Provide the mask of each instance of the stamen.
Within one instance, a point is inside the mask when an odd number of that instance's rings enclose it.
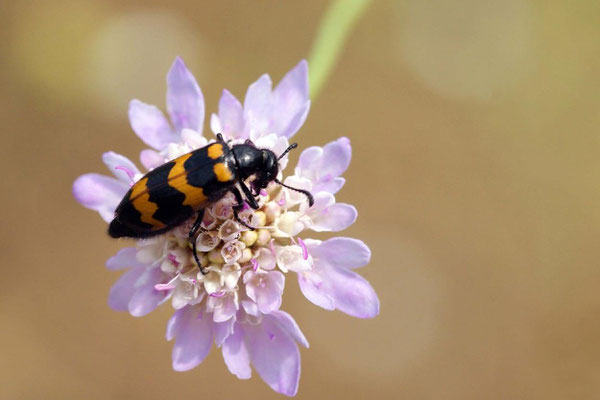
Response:
[[[165,291],[170,290],[175,288],[174,282],[178,279],[180,275],[178,274],[166,283],[156,284],[154,287],[155,290],[160,291]]]
[[[256,259],[251,259],[251,261],[250,261],[252,265],[253,271],[257,271],[257,270],[259,266],[258,261],[257,263]]]
[[[261,189],[259,193],[260,195],[264,197],[268,196],[268,192],[264,189]]]
[[[226,292],[225,291],[221,291],[219,292],[211,293],[210,296],[216,298],[221,298],[225,296],[226,294]]]
[[[171,290],[175,288],[175,285],[171,284],[172,283],[168,283],[166,284],[156,284],[154,287],[155,290],[160,291],[166,291]]]
[[[298,237],[297,240],[300,245],[302,249],[303,255],[303,259],[306,260],[308,259],[308,255],[309,255],[305,244],[303,240],[302,239]]]
[[[171,253],[169,253],[169,255],[167,257],[172,264],[176,267],[178,267],[180,263],[177,260],[175,255]]]
[[[286,202],[285,195],[286,194],[282,194],[280,198],[277,202],[278,205],[280,206],[284,206]]]
[[[270,239],[272,240],[269,243],[269,247],[271,252],[274,257],[276,257],[276,253],[274,247],[274,239]]]
[[[124,171],[129,177],[132,183],[136,183],[135,182],[134,178],[135,174],[132,170],[123,166],[116,166],[115,169]]]

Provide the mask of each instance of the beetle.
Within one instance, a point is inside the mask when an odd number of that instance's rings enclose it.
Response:
[[[278,158],[270,149],[259,149],[249,140],[242,144],[235,144],[230,147],[221,134],[217,134],[217,141],[183,155],[153,169],[132,185],[115,210],[115,216],[108,228],[109,235],[114,238],[147,238],[164,233],[184,223],[196,213],[197,217],[188,234],[188,238],[191,242],[194,259],[203,274],[207,272],[201,266],[197,254],[195,237],[201,225],[206,207],[222,198],[229,192],[233,193],[237,203],[232,207],[235,220],[250,229],[255,229],[240,219],[238,213],[244,208],[245,200],[252,209],[258,209],[257,195],[271,182],[305,194],[311,207],[315,201],[309,191],[288,186],[277,179],[279,169],[278,161],[298,145],[293,142]],[[250,183],[251,188],[247,187],[246,180],[251,177],[255,177]]]

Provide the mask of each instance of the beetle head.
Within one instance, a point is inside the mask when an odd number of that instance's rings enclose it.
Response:
[[[256,178],[253,183],[257,190],[259,190],[267,187],[268,184],[276,179],[278,172],[278,159],[276,155],[270,150],[266,149],[261,149],[261,167],[256,174]]]

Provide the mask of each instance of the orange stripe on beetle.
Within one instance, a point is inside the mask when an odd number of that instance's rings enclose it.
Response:
[[[214,165],[213,170],[219,182],[226,182],[231,181],[233,176],[226,164],[222,163],[218,163]]]
[[[152,230],[157,230],[165,227],[165,224],[160,221],[156,220],[153,216],[158,209],[158,207],[156,203],[150,201],[150,196],[147,190],[147,185],[148,178],[143,178],[134,185],[130,196],[131,202],[136,210],[140,213],[140,220],[145,223],[152,225]]]
[[[223,145],[220,143],[217,143],[210,145],[207,150],[208,156],[212,159],[217,159],[222,156],[223,156]]]
[[[185,199],[181,205],[188,205],[194,208],[204,203],[207,199],[202,188],[190,185],[187,180],[187,172],[184,165],[187,160],[193,155],[189,153],[174,160],[175,163],[169,172],[168,179],[168,185],[185,195]]]

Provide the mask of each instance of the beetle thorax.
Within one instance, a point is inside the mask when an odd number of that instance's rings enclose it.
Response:
[[[264,187],[277,176],[278,168],[277,156],[270,150],[266,149],[258,149],[250,145],[242,144],[232,146],[232,150],[237,161],[238,175],[240,179],[245,179],[255,174],[257,186]]]

